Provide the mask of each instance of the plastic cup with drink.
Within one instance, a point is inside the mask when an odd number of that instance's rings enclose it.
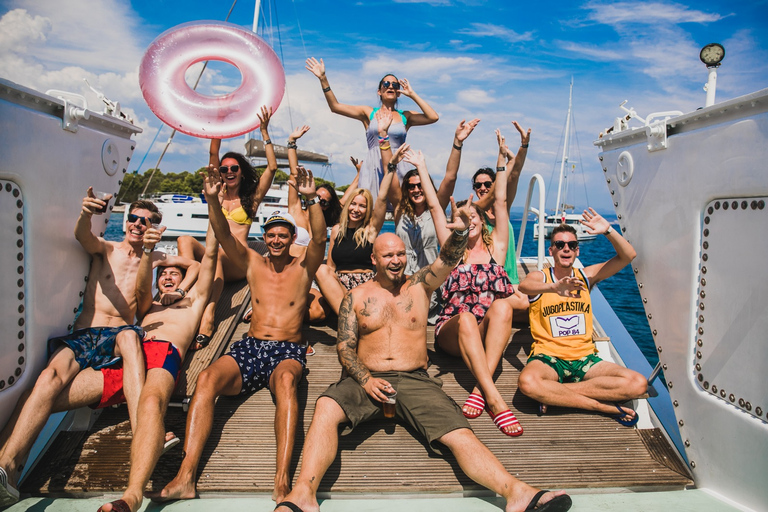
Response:
[[[383,391],[387,398],[387,400],[382,404],[384,416],[387,418],[395,418],[396,400],[397,392],[393,389],[391,392]]]
[[[109,202],[113,196],[113,194],[105,192],[97,191],[94,190],[93,193],[95,198],[100,200],[105,203],[103,207],[99,207],[94,210],[94,214],[100,215],[106,212]]]

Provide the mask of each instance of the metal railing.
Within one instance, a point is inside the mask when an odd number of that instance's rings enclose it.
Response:
[[[532,212],[538,216],[538,227],[539,231],[538,238],[537,261],[537,269],[542,270],[545,256],[545,187],[543,179],[540,174],[534,174],[530,180],[525,205],[516,252],[516,260],[520,260],[528,216],[529,212]],[[530,205],[534,187],[538,182],[539,200],[539,208],[530,208]]]

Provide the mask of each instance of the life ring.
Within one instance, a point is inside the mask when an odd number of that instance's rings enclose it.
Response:
[[[285,87],[285,73],[277,55],[265,41],[252,32],[234,24],[212,21],[183,24],[168,30],[153,41],[146,51],[139,70],[139,80],[142,93],[149,107],[164,123],[185,134],[205,138],[230,138],[246,133],[259,127],[260,123],[256,114],[263,105],[276,110],[282,99]],[[185,73],[192,64],[207,60],[223,61],[237,67],[242,76],[241,84],[236,90],[221,96],[207,96],[194,91],[185,80]]]

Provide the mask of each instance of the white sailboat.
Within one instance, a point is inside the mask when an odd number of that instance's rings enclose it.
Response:
[[[575,164],[571,164],[570,160],[572,119],[572,104],[573,80],[571,80],[570,87],[568,109],[565,128],[563,152],[560,164],[559,177],[555,210],[553,214],[547,215],[544,225],[545,238],[549,239],[553,229],[563,222],[575,228],[578,240],[593,240],[596,235],[589,233],[580,222],[582,218],[581,214],[573,213],[574,206],[566,203],[568,185],[567,166],[571,166],[571,170],[575,169]],[[534,239],[538,239],[539,233],[538,219],[534,225]],[[538,216],[538,211],[534,208],[530,209]]]

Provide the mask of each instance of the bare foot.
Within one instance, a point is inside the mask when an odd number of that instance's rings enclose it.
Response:
[[[145,494],[153,501],[161,503],[174,500],[193,499],[198,497],[194,483],[181,481],[178,476],[170,482],[159,492],[150,492]]]

